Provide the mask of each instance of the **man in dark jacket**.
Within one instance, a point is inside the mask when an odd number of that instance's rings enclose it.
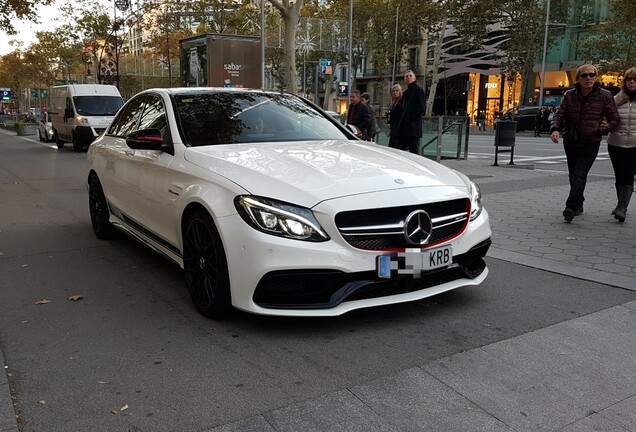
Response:
[[[405,74],[405,80],[408,87],[404,92],[402,98],[403,113],[397,125],[401,148],[402,147],[412,153],[419,154],[420,139],[422,135],[422,117],[425,111],[425,104],[426,100],[424,91],[416,82],[416,77],[413,71],[409,70]]]
[[[347,123],[356,126],[361,132],[360,139],[367,140],[371,122],[371,114],[367,104],[360,100],[360,90],[352,90],[350,97],[351,103],[350,103],[347,115]]]
[[[596,81],[598,73],[597,68],[590,64],[585,64],[578,68],[576,75],[578,81],[573,89],[566,92],[559,108],[553,118],[551,129],[551,140],[557,144],[563,132],[564,146],[568,165],[570,190],[563,213],[564,219],[569,222],[576,216],[583,212],[584,192],[588,173],[592,166],[598,153],[602,136],[614,130],[619,122],[618,111],[612,95],[609,91],[602,89]]]

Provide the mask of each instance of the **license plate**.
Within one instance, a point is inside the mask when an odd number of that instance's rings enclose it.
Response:
[[[417,278],[424,272],[430,270],[449,266],[452,262],[452,248],[450,245],[426,250],[416,249],[407,249],[403,252],[386,255],[377,256],[377,272],[379,277],[384,278],[391,278],[392,276],[409,275]]]

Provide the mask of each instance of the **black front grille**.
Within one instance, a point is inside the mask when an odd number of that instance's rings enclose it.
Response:
[[[466,199],[458,199],[449,201],[409,206],[359,210],[337,213],[335,222],[343,238],[353,247],[365,250],[401,250],[408,247],[415,247],[407,242],[404,232],[404,224],[408,215],[416,210],[423,210],[427,212],[433,222],[433,229],[427,247],[446,241],[459,235],[465,229],[468,219],[470,208],[470,201]]]
[[[375,271],[353,273],[325,270],[309,270],[279,271],[266,274],[258,284],[253,297],[254,302],[265,308],[292,309],[321,309],[334,307],[343,302],[348,301],[382,297],[417,291],[463,278],[474,279],[487,268],[483,259],[490,245],[490,239],[477,245],[465,254],[453,257],[453,266],[422,273],[421,278],[400,278],[388,280],[378,278]]]

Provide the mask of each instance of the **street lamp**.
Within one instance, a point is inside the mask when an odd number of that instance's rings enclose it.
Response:
[[[546,11],[546,17],[544,35],[544,40],[542,61],[540,81],[540,86],[539,101],[538,106],[541,107],[543,106],[544,95],[545,79],[545,70],[547,50],[548,33],[550,24],[549,20],[550,16],[550,0],[547,0]]]
[[[399,12],[399,8],[400,4],[398,2],[396,9],[395,29],[394,42],[394,50],[393,63],[392,78],[391,85],[395,84],[396,67],[397,61],[397,52],[398,32]]]
[[[114,18],[113,23],[114,45],[114,51],[115,73],[115,81],[118,88],[119,86],[119,57],[117,35],[117,31],[120,27],[120,24],[117,20],[116,10],[119,9],[123,12],[129,9],[131,4],[131,0],[114,0]]]

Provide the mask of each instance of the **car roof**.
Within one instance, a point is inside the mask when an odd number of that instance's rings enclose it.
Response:
[[[281,94],[291,95],[291,93],[284,92],[273,90],[267,90],[231,87],[177,87],[175,88],[154,88],[145,90],[143,93],[150,92],[158,92],[172,95],[187,94],[200,94],[223,93],[232,93],[239,94],[243,93],[262,94],[267,94],[269,95],[274,94],[283,95]]]

